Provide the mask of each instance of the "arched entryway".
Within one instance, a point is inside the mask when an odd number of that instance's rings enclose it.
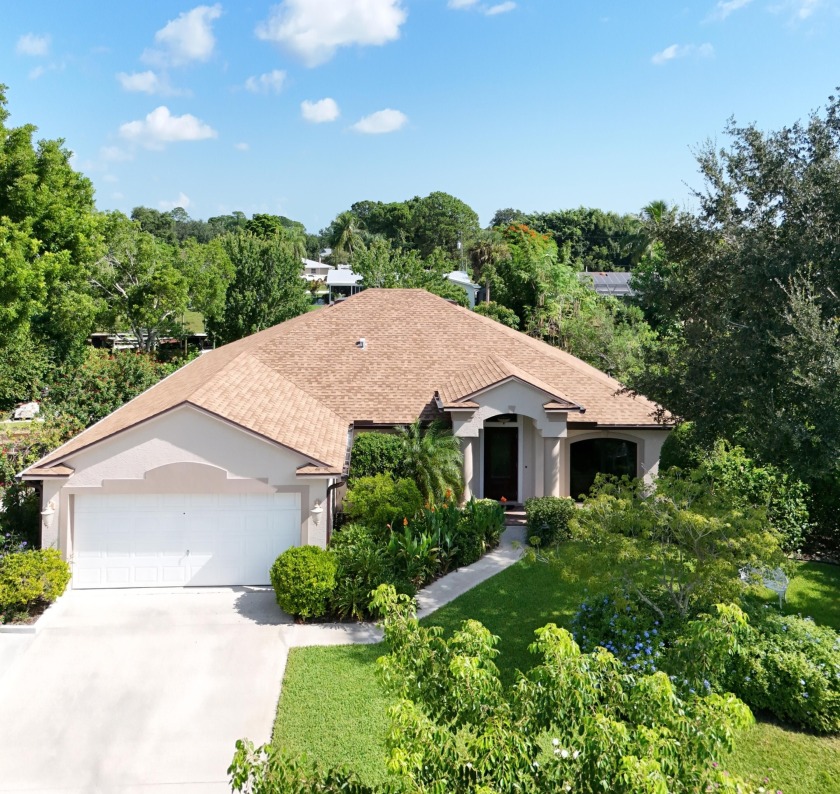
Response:
[[[636,442],[615,438],[592,438],[574,442],[570,445],[570,495],[577,500],[581,494],[588,494],[595,480],[597,474],[601,473],[610,475],[636,477],[638,469],[638,450]]]

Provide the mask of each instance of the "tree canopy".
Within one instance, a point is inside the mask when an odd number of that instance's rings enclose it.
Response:
[[[840,101],[832,97],[823,113],[813,113],[808,120],[770,133],[731,121],[726,128],[730,147],[717,149],[710,142],[699,149],[697,158],[704,185],[695,191],[699,211],[663,217],[649,230],[655,241],[653,251],[633,277],[641,307],[660,333],[661,344],[648,346],[646,365],[634,382],[639,390],[684,418],[693,420],[700,438],[728,437],[762,460],[783,465],[837,501],[840,472],[840,335],[840,273],[836,261],[840,232]]]

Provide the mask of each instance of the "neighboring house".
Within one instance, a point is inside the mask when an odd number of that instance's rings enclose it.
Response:
[[[581,281],[592,286],[595,292],[601,295],[611,295],[617,297],[633,297],[635,293],[630,284],[632,273],[628,272],[586,272],[580,274]]]
[[[329,298],[331,302],[337,297],[348,297],[366,288],[362,283],[362,276],[355,274],[348,265],[339,265],[337,270],[329,274],[326,280],[329,292]],[[444,278],[465,290],[469,303],[470,308],[474,308],[478,293],[481,287],[471,281],[467,272],[455,270],[445,274]]]
[[[349,265],[342,264],[327,274],[326,282],[328,290],[329,301],[332,302],[338,298],[345,298],[354,295],[364,288],[361,286],[362,276],[355,274],[351,269]]]
[[[304,258],[303,260],[303,270],[302,277],[307,281],[321,281],[326,282],[328,275],[331,271],[335,270],[334,266],[329,264]]]
[[[478,294],[481,289],[480,286],[472,282],[467,272],[457,270],[446,274],[445,278],[452,283],[463,288],[466,292],[470,309],[475,307]]]
[[[571,355],[422,290],[369,289],[329,308],[309,313],[210,352],[193,361],[27,469],[22,478],[42,483],[42,545],[56,547],[72,562],[74,588],[265,584],[275,556],[293,544],[325,545],[336,489],[346,474],[353,437],[356,433],[442,417],[450,422],[464,452],[465,495],[521,502],[529,496],[578,494],[587,489],[598,471],[653,477],[668,428],[654,421],[655,404],[624,393],[617,381]]]

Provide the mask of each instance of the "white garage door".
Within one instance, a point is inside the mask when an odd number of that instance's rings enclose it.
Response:
[[[76,495],[74,513],[73,588],[94,588],[250,585],[269,585],[269,569],[278,555],[291,546],[299,545],[301,514],[299,493],[230,495],[210,494]]]

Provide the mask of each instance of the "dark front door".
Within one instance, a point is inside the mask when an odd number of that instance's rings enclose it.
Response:
[[[506,501],[514,502],[518,501],[518,427],[485,427],[484,432],[484,497],[498,500],[505,496]]]

